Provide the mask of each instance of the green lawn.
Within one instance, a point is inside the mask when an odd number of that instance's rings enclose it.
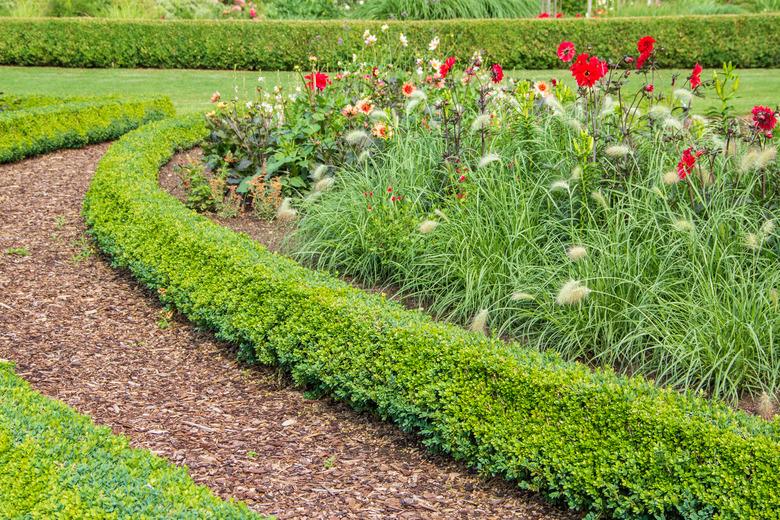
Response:
[[[267,85],[280,84],[291,87],[297,80],[297,75],[289,72],[213,71],[189,70],[119,69],[79,69],[26,67],[0,67],[0,92],[19,94],[83,95],[127,94],[140,96],[165,95],[170,97],[180,113],[206,110],[209,105],[209,98],[212,92],[219,91],[226,97],[236,90],[244,98],[252,94],[260,76],[264,77]],[[777,105],[780,101],[780,69],[747,69],[740,72],[741,82],[739,97],[734,103],[738,110],[747,113],[754,104]],[[509,74],[514,77],[548,80],[553,77],[571,82],[569,71],[516,71]],[[669,77],[674,71],[660,71],[654,84],[659,92],[668,92]],[[696,100],[696,108],[703,109],[714,100]],[[712,71],[705,71],[702,78],[710,80]],[[690,71],[678,71],[683,80]],[[638,84],[640,79],[637,75],[632,81]]]

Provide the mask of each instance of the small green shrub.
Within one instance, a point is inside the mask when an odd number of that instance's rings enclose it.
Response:
[[[242,503],[224,502],[212,495],[207,488],[194,484],[185,469],[171,464],[147,451],[130,448],[126,437],[113,435],[108,427],[97,427],[88,417],[80,415],[60,402],[49,399],[32,390],[27,383],[14,374],[11,364],[0,362],[0,518],[202,518],[247,519],[259,518]]]
[[[0,163],[11,162],[57,149],[78,147],[115,138],[149,121],[161,119],[174,113],[173,104],[166,98],[133,101],[114,98],[101,98],[70,100],[57,104],[55,98],[41,97],[12,99],[12,105],[17,109],[0,112]]]
[[[151,289],[165,288],[162,300],[198,324],[212,328],[220,338],[237,344],[259,361],[289,370],[297,383],[342,400],[359,409],[369,409],[409,431],[418,433],[429,448],[448,453],[486,474],[502,476],[572,507],[618,518],[776,518],[780,507],[780,419],[769,423],[694,396],[659,388],[639,377],[623,378],[608,370],[598,370],[444,324],[357,289],[326,274],[305,269],[290,260],[270,252],[256,242],[199,216],[159,189],[156,171],[176,150],[194,145],[208,134],[201,119],[154,122],[126,136],[111,147],[99,165],[85,201],[84,216],[100,248],[110,256],[115,266],[128,269]]]

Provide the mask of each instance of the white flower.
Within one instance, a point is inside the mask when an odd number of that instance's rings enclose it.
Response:
[[[438,48],[440,41],[439,37],[434,37],[430,42],[428,47],[429,51],[434,51]]]
[[[381,31],[384,32],[385,32],[389,29],[389,25],[387,24],[383,24],[381,27]]]
[[[424,220],[420,225],[418,229],[420,233],[425,234],[432,233],[430,232],[434,231],[439,224],[437,221],[431,220]]]
[[[429,63],[431,67],[434,71],[438,71],[439,70],[441,66],[441,62],[439,60],[433,59],[429,61]]]
[[[269,115],[273,113],[273,106],[268,103],[264,102],[260,105],[261,109],[265,114]]]
[[[587,257],[587,251],[585,247],[576,245],[569,247],[566,252],[567,257],[573,262],[576,262],[586,257]]]
[[[556,303],[561,306],[566,305],[574,305],[579,303],[591,293],[590,289],[583,285],[581,281],[574,280],[570,280],[561,288],[556,298]]]
[[[423,68],[421,67],[417,67],[416,71],[418,75],[418,76],[422,76],[424,73]]]
[[[364,40],[364,42],[366,46],[370,46],[375,43],[376,43],[377,40],[376,36],[372,35],[369,34]]]
[[[408,40],[404,33],[400,33],[399,38],[400,44],[401,42],[402,47],[407,47],[408,45]]]

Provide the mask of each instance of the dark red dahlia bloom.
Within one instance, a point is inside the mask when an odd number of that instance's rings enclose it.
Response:
[[[442,78],[446,78],[449,73],[452,69],[456,61],[456,58],[450,55],[440,67],[439,73]]]
[[[328,75],[320,72],[316,72],[303,77],[307,80],[306,85],[310,90],[314,90],[315,88],[320,91],[323,91],[331,82]]]
[[[691,89],[695,89],[701,85],[701,74],[703,70],[702,66],[698,63],[696,63],[689,78]]]
[[[540,19],[545,19],[550,18],[550,14],[546,12],[542,12],[536,17]]]
[[[644,88],[645,92],[649,93],[653,93],[654,91],[654,85],[652,84],[647,84]]]
[[[557,54],[560,59],[565,62],[570,62],[574,57],[576,52],[575,47],[573,43],[568,41],[563,41],[559,46],[557,50]]]
[[[494,83],[499,83],[503,80],[504,74],[501,65],[496,63],[491,66],[491,78]]]
[[[648,55],[654,51],[654,45],[656,41],[652,36],[646,36],[639,39],[637,43],[637,49],[640,55],[647,54]]]
[[[696,164],[697,159],[704,153],[700,150],[693,153],[691,146],[683,151],[681,158],[677,165],[677,171],[679,179],[684,180],[693,170]]]
[[[555,18],[560,19],[564,17],[564,16],[562,12],[558,12],[557,14],[556,12]]]
[[[584,87],[591,88],[598,81],[605,76],[608,71],[607,63],[602,61],[595,56],[590,56],[586,53],[579,54],[570,68],[573,76],[579,87]]]
[[[754,106],[752,110],[753,120],[753,124],[757,130],[763,132],[765,136],[772,138],[772,133],[777,123],[777,113],[768,106]]]

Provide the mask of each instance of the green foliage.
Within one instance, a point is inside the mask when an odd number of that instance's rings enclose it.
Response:
[[[212,495],[207,488],[194,484],[185,469],[171,464],[145,450],[132,449],[125,437],[113,435],[109,428],[96,426],[88,417],[79,414],[63,404],[45,397],[31,389],[27,383],[14,374],[10,364],[0,362],[0,518],[194,518],[247,519],[259,518],[242,503],[224,502]]]
[[[192,146],[208,134],[200,119],[154,122],[114,143],[100,163],[85,200],[84,215],[100,248],[152,289],[165,288],[161,298],[196,323],[213,328],[219,337],[252,350],[259,361],[289,370],[296,382],[317,392],[328,393],[358,409],[370,409],[406,430],[418,433],[429,448],[447,453],[488,475],[500,475],[572,507],[621,518],[775,518],[780,506],[780,420],[767,422],[693,396],[657,387],[639,377],[628,378],[561,360],[557,355],[541,353],[433,321],[421,312],[411,311],[273,253],[245,236],[219,226],[189,210],[158,188],[157,169],[178,149]]]
[[[77,67],[120,67],[290,70],[308,64],[309,55],[318,55],[322,70],[335,69],[338,62],[346,63],[364,47],[362,35],[366,28],[379,35],[382,22],[336,21],[133,21],[78,19],[19,20],[9,18],[0,20],[0,63],[8,65],[31,65]],[[554,45],[563,40],[592,42],[594,53],[605,58],[619,59],[625,54],[635,54],[635,40],[650,33],[659,41],[672,42],[659,59],[658,67],[688,69],[697,61],[705,67],[717,67],[729,61],[740,67],[777,67],[780,63],[780,14],[759,15],[663,17],[625,19],[499,20],[388,22],[394,46],[401,31],[409,38],[410,47],[396,50],[396,65],[414,62],[414,48],[425,48],[433,36],[441,36],[441,52],[462,57],[471,56],[475,50],[484,49],[486,61],[500,63],[507,69],[517,68],[536,69],[559,68],[561,64],[554,52]]]
[[[105,2],[102,0],[49,0],[48,15],[56,17],[68,17],[91,16],[97,16]]]
[[[428,20],[459,19],[472,18],[476,19],[491,18],[527,18],[537,16],[540,8],[538,0],[443,0],[432,2],[428,0],[372,0],[364,3],[362,7],[358,9],[358,16],[373,19]]]
[[[146,122],[172,115],[174,111],[172,104],[166,97],[148,100],[123,100],[119,98],[87,98],[59,99],[46,97],[16,98],[8,97],[12,109],[0,112],[0,163],[11,162],[61,148],[73,148],[113,139]]]

